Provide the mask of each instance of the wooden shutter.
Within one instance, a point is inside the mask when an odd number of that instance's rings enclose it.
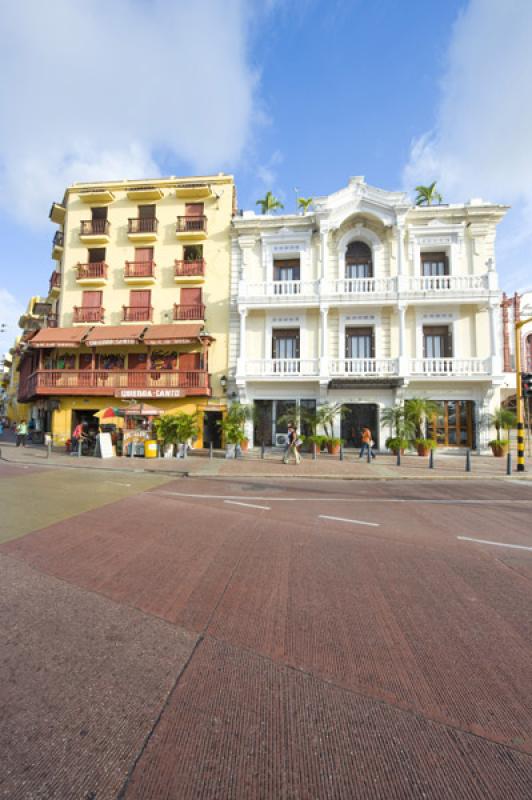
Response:
[[[191,203],[185,205],[185,217],[200,217],[204,215],[204,203]]]
[[[130,306],[134,308],[148,308],[151,304],[151,290],[131,290],[130,293]]]
[[[138,371],[145,370],[147,366],[147,354],[143,353],[130,353],[128,356],[128,370],[133,371]]]
[[[200,369],[201,365],[201,353],[181,353],[179,356],[179,370],[195,370]]]
[[[180,301],[181,305],[200,305],[202,302],[202,291],[201,287],[190,287],[186,288],[181,288]]]
[[[134,262],[149,262],[153,261],[154,247],[143,247],[141,248],[135,248],[134,257]]]
[[[82,308],[96,308],[101,307],[102,303],[103,291],[94,291],[82,291]]]

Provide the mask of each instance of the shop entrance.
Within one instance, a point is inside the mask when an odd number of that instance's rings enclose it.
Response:
[[[470,448],[475,448],[474,401],[434,401],[438,411],[428,420],[428,435],[435,440],[439,446],[458,446]]]
[[[223,415],[221,411],[205,411],[203,417],[203,446],[208,448],[212,444],[213,448],[218,449],[222,448],[222,433],[219,424],[222,421]]]
[[[365,427],[369,428],[377,449],[379,445],[378,414],[378,406],[375,404],[344,404],[344,414],[341,421],[341,437],[344,441],[344,447],[354,447],[359,448],[361,445],[361,429]]]

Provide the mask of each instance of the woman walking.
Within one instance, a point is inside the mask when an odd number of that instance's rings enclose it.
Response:
[[[283,457],[283,463],[287,464],[291,453],[294,455],[296,465],[301,463],[301,458],[297,448],[300,443],[295,426],[289,425],[288,428],[288,446],[286,451]]]

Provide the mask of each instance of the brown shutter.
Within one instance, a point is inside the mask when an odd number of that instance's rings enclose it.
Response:
[[[200,305],[202,302],[202,291],[201,287],[190,287],[186,288],[181,288],[180,301],[181,305]]]
[[[151,290],[131,290],[130,293],[130,306],[134,308],[146,308],[150,306],[151,294]]]
[[[142,248],[135,248],[134,257],[135,262],[149,262],[153,261],[154,247],[144,247]]]
[[[103,291],[82,291],[82,308],[97,308],[102,306],[102,301]]]
[[[185,217],[200,217],[204,215],[204,203],[191,203],[185,205]]]
[[[179,356],[179,370],[196,370],[200,368],[201,353],[181,353]]]
[[[156,215],[156,205],[143,205],[138,207],[138,215],[140,219],[154,219]]]

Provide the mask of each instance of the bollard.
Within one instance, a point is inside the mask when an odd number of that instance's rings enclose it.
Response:
[[[49,459],[51,457],[52,447],[51,441],[50,439],[47,443],[47,458]]]
[[[466,454],[466,456],[465,471],[470,473],[472,471],[471,468],[471,453],[470,449],[467,449]]]
[[[339,459],[341,461],[345,460],[344,459],[344,453],[343,446],[344,445],[340,444]]]
[[[261,459],[264,459],[265,457],[265,446],[262,442],[261,447]]]
[[[212,459],[213,457],[213,445],[212,440],[209,444],[209,459]]]
[[[313,442],[312,449],[312,460],[316,460],[317,456],[317,445],[314,443]]]
[[[77,456],[80,457],[82,456],[82,439],[81,436],[78,442],[78,449]]]
[[[512,457],[511,452],[508,452],[507,457],[506,474],[511,476],[512,472]]]
[[[434,469],[434,451],[435,450],[431,449],[429,455],[429,469]]]
[[[371,443],[368,444],[368,448],[367,461],[369,465],[371,462],[371,455],[372,451],[371,447]]]
[[[401,466],[401,452],[399,448],[396,453],[396,466]]]

